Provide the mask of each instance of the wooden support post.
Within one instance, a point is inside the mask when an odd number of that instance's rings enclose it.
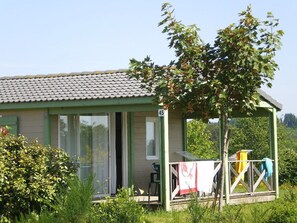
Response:
[[[273,181],[276,194],[277,199],[279,196],[279,182],[278,163],[278,154],[277,135],[277,122],[276,109],[272,107],[271,112],[269,115],[270,134],[270,148],[271,156],[274,161],[274,183]]]
[[[183,130],[183,151],[187,151],[187,120],[185,117],[182,122]]]
[[[162,205],[166,211],[170,211],[170,196],[169,165],[169,139],[168,114],[168,110],[160,109],[159,108],[158,112],[160,128],[160,171],[161,195],[161,201]]]
[[[127,121],[128,127],[127,125],[128,134],[127,132],[128,138],[128,177],[128,184],[129,188],[133,189],[134,187],[134,118],[133,113],[129,112],[127,116]]]

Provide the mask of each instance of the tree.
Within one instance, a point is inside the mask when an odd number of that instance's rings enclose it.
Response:
[[[157,65],[147,56],[142,62],[135,59],[130,60],[129,76],[140,80],[148,91],[155,93],[155,102],[163,104],[165,109],[181,107],[185,113],[196,113],[200,118],[207,120],[218,115],[223,124],[224,148],[221,155],[223,166],[220,179],[220,193],[219,210],[223,209],[222,204],[224,184],[224,167],[228,149],[230,132],[227,121],[235,110],[244,114],[249,114],[259,102],[259,95],[257,91],[263,84],[267,84],[268,88],[272,86],[271,81],[278,66],[274,60],[275,52],[279,49],[281,44],[280,39],[283,34],[282,30],[272,31],[278,26],[278,22],[271,13],[267,13],[267,20],[262,21],[252,16],[251,6],[239,14],[240,18],[238,24],[232,24],[224,29],[220,29],[213,45],[204,43],[198,34],[199,29],[196,25],[186,26],[174,18],[172,7],[169,3],[162,4],[163,18],[159,25],[164,27],[162,32],[168,34],[169,48],[175,49],[176,59],[164,66]]]
[[[297,128],[297,119],[295,115],[291,113],[287,114],[285,114],[284,117],[283,122],[287,127],[292,128]]]
[[[270,156],[269,146],[269,142],[268,119],[262,117],[260,118],[248,118],[238,119],[233,123],[234,127],[232,130],[232,138],[230,144],[230,152],[233,153],[241,149],[249,149],[253,150],[250,155],[250,159],[259,160]],[[279,121],[278,126],[278,140],[279,162],[279,179],[280,183],[290,183],[296,186],[297,180],[297,161],[296,138],[292,134],[292,130]]]
[[[269,122],[268,118],[264,117],[257,117],[255,118],[245,118],[235,119],[232,130],[232,137],[230,141],[230,153],[234,154],[235,153],[240,150],[253,150],[249,155],[249,159],[260,160],[266,157],[270,157],[269,142]]]
[[[217,158],[217,153],[216,149],[215,144],[211,139],[211,133],[207,128],[207,124],[202,122],[201,120],[192,120],[187,123],[187,151],[191,152],[194,155],[200,158],[208,159],[212,159]]]
[[[279,180],[281,184],[285,183],[289,183],[293,185],[297,185],[297,149],[296,130],[294,135],[294,131],[296,129],[292,129],[288,127],[279,120],[278,127],[278,136],[279,164]]]

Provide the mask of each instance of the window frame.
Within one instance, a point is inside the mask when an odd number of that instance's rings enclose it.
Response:
[[[159,128],[159,122],[158,117],[146,117],[145,126],[145,148],[146,160],[159,160],[159,140],[160,129]],[[148,122],[153,122],[154,124],[154,138],[155,154],[148,154],[149,151],[147,143],[148,140],[147,127]]]

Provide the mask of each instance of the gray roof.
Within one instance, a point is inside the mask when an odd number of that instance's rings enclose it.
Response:
[[[264,100],[271,104],[278,110],[282,110],[282,104],[277,101],[274,99],[269,95],[267,93],[260,89],[258,89],[258,93],[259,93],[262,99],[263,100]]]
[[[0,78],[0,104],[11,103],[34,102],[66,101],[100,99],[116,99],[125,98],[148,97],[153,96],[153,93],[149,93],[146,89],[141,88],[141,83],[135,79],[129,79],[126,73],[126,70],[116,70],[118,71],[88,72],[61,74],[39,75],[26,76],[4,77]],[[259,93],[264,100],[275,106],[278,110],[282,110],[282,105],[275,100],[263,91],[259,89]]]
[[[141,83],[135,79],[129,79],[124,70],[119,70],[117,71],[92,72],[46,75],[21,76],[13,77],[4,77],[0,78],[0,104],[7,103],[36,102],[62,101],[75,100],[102,99],[127,98],[152,96],[152,94],[141,88]]]

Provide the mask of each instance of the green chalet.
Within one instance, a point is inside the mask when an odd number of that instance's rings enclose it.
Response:
[[[139,201],[156,202],[167,210],[187,197],[184,183],[188,181],[189,190],[193,185],[193,191],[200,191],[202,197],[212,196],[213,191],[216,187],[216,176],[221,167],[221,160],[215,160],[210,164],[211,176],[207,180],[208,190],[202,191],[195,184],[197,177],[191,179],[180,176],[184,170],[181,164],[195,164],[204,160],[192,159],[186,148],[186,124],[187,118],[180,110],[165,110],[159,105],[153,102],[154,95],[141,88],[141,83],[134,79],[129,79],[124,69],[115,71],[95,72],[5,77],[0,78],[0,126],[9,126],[11,134],[21,134],[32,140],[36,139],[43,144],[63,148],[79,165],[78,175],[82,179],[91,174],[95,175],[94,187],[95,191],[94,198],[100,199],[116,193],[118,187],[130,187],[142,192]],[[260,89],[261,102],[252,116],[265,116],[270,118],[270,154],[266,154],[274,166],[267,179],[268,170],[259,167],[265,160],[244,160],[244,166],[239,173],[236,166],[238,160],[230,159],[225,178],[226,180],[224,199],[225,203],[248,202],[255,202],[263,200],[272,200],[279,196],[278,176],[277,135],[277,120],[276,113],[283,107]],[[199,169],[193,174],[198,175],[200,185],[204,181],[204,177],[199,177]]]

